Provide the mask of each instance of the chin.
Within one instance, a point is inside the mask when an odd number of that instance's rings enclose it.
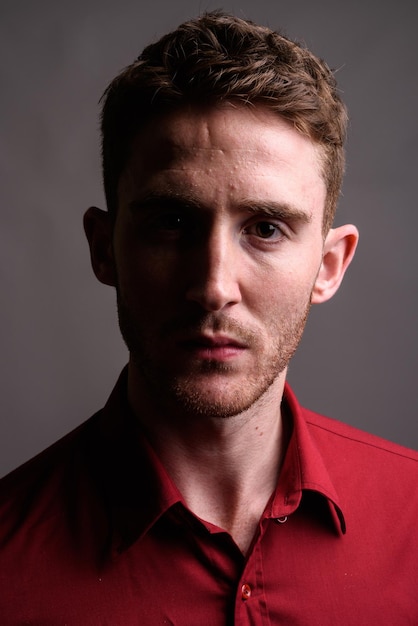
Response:
[[[259,381],[256,385],[246,378],[245,381],[205,380],[177,380],[172,388],[172,399],[177,410],[191,414],[216,418],[226,418],[233,417],[248,410],[264,397],[278,377],[274,376],[272,380]]]

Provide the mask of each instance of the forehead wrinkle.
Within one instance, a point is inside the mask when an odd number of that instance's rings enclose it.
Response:
[[[279,159],[271,151],[267,145],[263,148],[230,147],[224,148],[213,146],[186,146],[179,141],[170,139],[167,143],[169,150],[164,150],[164,165],[162,169],[170,171],[195,171],[208,170],[210,166],[210,161],[219,157],[228,159],[233,156],[234,162],[228,163],[228,169],[235,170],[244,169],[249,166],[257,166],[257,171],[252,173],[253,176],[262,177],[274,177],[275,173],[271,168],[271,163],[268,158],[272,156],[276,159],[276,164],[279,169],[281,164],[288,168],[287,158]],[[322,158],[322,151],[314,145],[312,156],[317,168],[318,174],[325,184],[324,169]],[[194,161],[199,161],[199,155],[208,162],[200,164]],[[264,166],[266,171],[261,171]],[[209,158],[212,152],[213,158]],[[162,158],[158,155],[160,162]]]

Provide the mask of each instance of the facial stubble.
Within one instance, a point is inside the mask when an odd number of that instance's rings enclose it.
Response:
[[[204,312],[175,320],[167,325],[156,338],[147,332],[144,321],[139,322],[132,314],[119,289],[117,289],[118,316],[121,333],[129,351],[131,360],[142,379],[142,388],[157,409],[169,412],[204,416],[214,418],[228,418],[243,412],[262,399],[288,365],[300,342],[310,309],[310,294],[303,306],[283,314],[274,326],[272,346],[263,346],[264,339],[260,334],[243,326],[223,314],[208,314]],[[227,363],[215,360],[205,360],[193,365],[189,372],[171,371],[164,361],[164,348],[162,353],[155,352],[155,345],[163,345],[173,332],[195,332],[203,329],[226,333],[231,332],[235,338],[247,345],[253,353],[261,356],[250,372],[243,375],[239,384],[234,379],[235,367]],[[210,382],[215,376],[218,382],[216,398],[210,390]],[[206,376],[208,390],[203,382]]]

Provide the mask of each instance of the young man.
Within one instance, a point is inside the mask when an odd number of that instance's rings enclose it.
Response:
[[[104,180],[108,211],[90,208],[84,218],[96,278],[116,289],[120,327],[131,356],[105,408],[71,434],[1,481],[1,583],[0,616],[2,624],[174,625],[285,624],[412,624],[418,622],[417,574],[418,454],[302,409],[285,381],[288,364],[299,342],[310,306],[333,297],[355,252],[359,233],[353,225],[331,228],[343,173],[346,113],[329,68],[303,48],[269,30],[217,12],[185,24],[150,47],[110,85],[105,94],[102,119]]]

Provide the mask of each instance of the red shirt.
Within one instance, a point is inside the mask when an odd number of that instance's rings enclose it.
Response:
[[[105,408],[72,433],[0,482],[0,625],[73,626],[248,626],[304,625],[315,626],[418,625],[418,454],[301,408],[289,388],[285,388],[284,407],[292,421],[292,431],[278,485],[262,517],[249,554],[245,558],[226,532],[195,517],[185,506],[182,497],[138,429],[126,401],[126,379],[122,375]]]

